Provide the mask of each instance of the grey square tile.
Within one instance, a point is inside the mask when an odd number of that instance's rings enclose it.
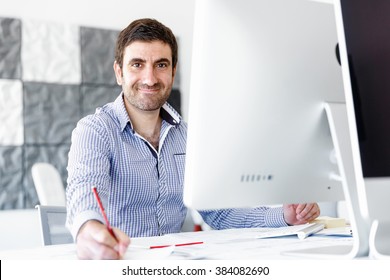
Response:
[[[68,152],[69,154],[70,144],[65,144],[63,145],[26,145],[24,148],[25,157],[24,168],[24,175],[23,186],[26,198],[25,204],[27,208],[35,207],[39,202],[39,200],[36,193],[34,184],[32,179],[31,170],[32,165],[37,162],[47,162],[53,164],[57,168],[60,173],[63,180],[64,186],[66,186],[67,172]]]
[[[119,31],[100,29],[95,28],[81,27],[80,30],[81,52],[82,83],[102,84],[111,85],[116,85],[115,75],[113,69],[113,63],[115,59],[115,47],[117,36]]]
[[[82,105],[82,115],[85,116],[89,114],[93,114],[98,106],[100,107],[107,103],[112,102],[118,97],[122,90],[120,86],[106,86],[100,85],[92,86],[81,85]]]
[[[0,18],[0,78],[7,79],[21,79],[21,21],[17,19],[7,18]]]
[[[176,73],[174,82],[173,87],[175,89],[180,89],[181,83],[181,73],[180,58],[179,60],[176,67]],[[179,52],[180,54],[180,42],[179,37],[176,37],[177,42],[178,44]]]
[[[168,102],[180,115],[181,113],[181,95],[180,90],[176,89],[172,89],[169,99],[168,98]]]
[[[7,209],[24,208],[24,194],[22,186],[23,170],[22,147],[6,147],[2,146],[4,147],[0,147],[0,209]]]
[[[25,144],[55,144],[70,143],[71,133],[80,117],[80,94],[78,85],[66,85],[37,83],[24,83],[24,107]]]

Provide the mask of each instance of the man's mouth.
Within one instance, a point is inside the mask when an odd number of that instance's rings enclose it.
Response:
[[[153,94],[159,92],[161,88],[156,86],[154,87],[138,87],[138,91],[144,93],[149,94]]]

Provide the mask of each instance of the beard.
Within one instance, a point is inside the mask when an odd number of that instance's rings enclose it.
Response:
[[[122,87],[124,93],[124,97],[130,105],[138,109],[145,111],[154,111],[159,109],[165,104],[169,97],[171,92],[172,86],[165,87],[160,84],[156,84],[152,86],[140,85],[137,84],[132,87],[127,87],[124,84]],[[158,90],[158,93],[150,94],[143,94],[138,91],[143,89]]]

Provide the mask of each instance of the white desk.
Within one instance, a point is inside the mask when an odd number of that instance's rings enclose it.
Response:
[[[312,248],[323,246],[346,245],[352,245],[353,239],[350,237],[337,237],[311,236],[301,241],[295,236],[279,238],[261,239],[257,239],[253,238],[255,229],[233,229],[229,230],[196,232],[186,232],[158,237],[134,238],[124,259],[155,259],[178,260],[196,259],[219,260],[231,260],[240,259],[255,260],[260,259],[273,260],[296,259],[298,258],[284,253],[288,251]],[[34,259],[43,260],[48,259],[52,260],[77,259],[74,244],[44,246],[22,250],[14,250],[0,251],[0,259]],[[204,244],[156,249],[147,249],[151,246],[174,244],[178,244],[202,241]],[[307,258],[312,259],[313,257],[308,255]],[[301,256],[299,259],[306,258]]]
[[[310,255],[298,257],[284,254],[285,251],[315,248],[322,246],[351,245],[354,240],[350,237],[333,237],[311,236],[303,240],[293,237],[262,239],[249,238],[251,229],[246,230],[230,230],[181,233],[159,237],[133,238],[131,245],[123,260],[117,261],[77,261],[75,244],[55,245],[32,249],[0,251],[0,258],[2,262],[2,276],[6,279],[31,279],[35,275],[41,280],[57,278],[64,279],[128,279],[153,279],[158,279],[158,274],[151,276],[139,273],[162,273],[163,269],[169,273],[180,271],[187,272],[206,273],[198,276],[163,274],[169,276],[162,279],[189,279],[212,280],[219,279],[217,274],[222,271],[227,272],[240,273],[247,269],[255,272],[261,269],[270,269],[269,278],[262,275],[255,275],[225,274],[223,279],[257,279],[261,278],[268,279],[313,279],[319,280],[326,279],[387,279],[390,261],[373,260],[368,258],[356,259],[330,259],[326,262],[322,259],[315,261]],[[203,244],[178,247],[171,246],[159,249],[144,249],[150,246],[172,244],[178,244],[203,240]]]

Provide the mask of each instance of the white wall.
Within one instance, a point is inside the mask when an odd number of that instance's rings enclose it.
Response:
[[[19,209],[17,210],[4,210],[0,211],[0,223],[1,227],[0,234],[0,251],[7,250],[22,249],[38,247],[43,246],[38,211],[37,209]]]
[[[138,18],[147,17],[155,18],[171,28],[175,35],[179,37],[180,43],[179,60],[181,75],[182,109],[184,118],[187,118],[192,43],[194,11],[194,6],[195,0],[90,0],[0,0],[0,16],[43,20],[102,28],[122,30],[133,20]]]

